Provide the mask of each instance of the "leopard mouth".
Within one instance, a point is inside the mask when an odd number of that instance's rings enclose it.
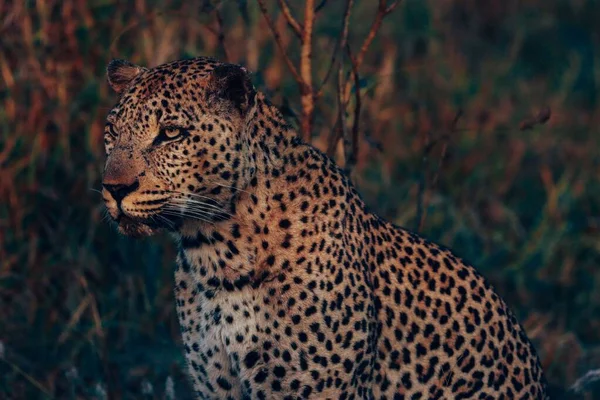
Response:
[[[227,220],[231,215],[218,203],[207,198],[203,200],[202,204],[193,199],[188,204],[184,199],[168,200],[163,199],[157,200],[149,200],[133,202],[138,209],[134,211],[120,201],[107,204],[112,220],[117,226],[120,233],[133,238],[139,238],[151,236],[161,231],[176,232],[181,228],[186,220],[194,220],[202,222],[211,223]],[[143,212],[139,207],[143,206]]]
[[[172,217],[164,216],[159,213],[145,218],[129,216],[121,211],[114,221],[117,224],[119,232],[127,236],[138,238],[151,236],[161,231],[165,230],[170,231],[176,229],[178,221]]]
[[[126,236],[129,236],[135,238],[140,238],[144,237],[151,236],[159,231],[160,227],[156,226],[152,221],[144,219],[134,218],[128,216],[122,213],[120,213],[114,220],[118,227],[118,231]]]

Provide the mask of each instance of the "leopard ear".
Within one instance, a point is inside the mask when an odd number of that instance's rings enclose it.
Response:
[[[120,94],[127,88],[133,79],[146,70],[146,68],[135,65],[125,60],[119,59],[114,59],[107,65],[107,79],[110,86],[114,91]]]
[[[229,102],[239,111],[241,115],[245,115],[254,104],[256,91],[251,81],[249,72],[244,68],[238,65],[232,64],[220,64],[214,68],[211,74],[209,96],[216,96],[221,100],[225,100]]]

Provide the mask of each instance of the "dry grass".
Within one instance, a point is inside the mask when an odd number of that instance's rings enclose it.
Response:
[[[354,121],[360,119],[353,177],[367,200],[383,216],[455,249],[481,269],[517,312],[539,352],[550,382],[564,388],[600,365],[600,148],[597,52],[600,5],[593,0],[545,1],[404,0],[385,18],[364,55],[360,50],[377,16],[377,2],[355,0],[350,21],[343,73],[347,105],[344,116],[351,135]],[[137,241],[119,237],[105,221],[98,189],[103,160],[101,136],[104,118],[115,98],[105,83],[104,67],[113,56],[151,66],[180,57],[211,55],[242,63],[255,72],[254,83],[268,93],[300,131],[307,104],[255,1],[226,0],[222,3],[142,0],[119,2],[112,0],[14,1],[0,0],[0,377],[0,398],[188,398],[172,292],[173,248],[168,239]],[[337,69],[321,88],[343,25],[344,1],[315,1],[317,11],[311,31],[312,49],[310,78],[317,92],[311,121],[314,145],[333,153],[343,165],[343,141],[331,146],[335,122],[339,119]],[[281,32],[280,47],[300,67],[308,52],[297,35],[304,32],[304,2],[266,2],[273,25]],[[553,112],[546,124],[536,124],[536,116],[547,107]],[[282,3],[290,6],[285,13],[274,12]],[[299,77],[309,81],[307,70],[300,68]],[[352,68],[352,53],[359,68]],[[358,77],[358,96],[353,82]]]

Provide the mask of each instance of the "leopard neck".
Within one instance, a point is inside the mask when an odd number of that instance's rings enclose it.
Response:
[[[353,210],[357,215],[363,207],[362,203],[357,203],[357,193],[343,173],[328,157],[315,148],[301,141],[285,123],[276,109],[265,102],[258,101],[258,117],[249,123],[249,146],[252,158],[255,162],[255,172],[246,186],[238,192],[228,218],[214,223],[188,222],[182,227],[179,238],[181,266],[190,271],[196,280],[206,284],[220,282],[222,286],[232,289],[238,288],[240,282],[261,282],[266,279],[275,278],[296,261],[292,256],[303,249],[305,243],[311,236],[328,231],[327,241],[339,240],[343,232],[344,212]],[[319,233],[309,228],[318,224]],[[318,246],[327,245],[325,241]],[[330,184],[324,185],[326,179]]]

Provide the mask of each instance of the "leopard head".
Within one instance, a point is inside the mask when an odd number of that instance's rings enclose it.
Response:
[[[254,172],[253,161],[248,150],[248,134],[251,116],[256,108],[256,93],[247,71],[239,66],[202,57],[188,60],[181,60],[150,68],[135,65],[125,60],[113,60],[107,66],[108,85],[120,96],[118,102],[107,116],[104,136],[106,160],[102,181],[102,196],[109,213],[121,233],[132,236],[148,236],[163,228],[174,229],[186,220],[210,223],[227,217],[236,196],[249,182]]]

